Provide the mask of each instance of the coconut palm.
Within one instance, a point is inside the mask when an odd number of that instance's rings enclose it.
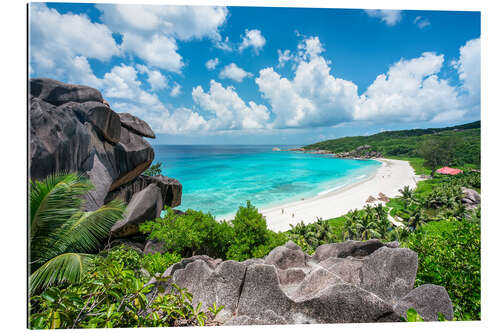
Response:
[[[89,180],[75,173],[56,173],[41,181],[30,181],[29,255],[30,270],[29,287],[30,293],[56,283],[66,282],[73,283],[79,282],[85,270],[90,257],[88,253],[94,251],[109,234],[110,229],[115,222],[122,218],[126,206],[120,200],[112,201],[96,210],[88,212],[82,210],[84,202],[83,195],[91,190],[93,186]]]
[[[344,240],[353,239],[357,239],[358,237],[358,231],[357,226],[359,222],[360,218],[360,214],[359,210],[355,209],[354,211],[351,210],[345,217],[344,227],[344,231],[343,236]]]
[[[370,239],[374,237],[376,238],[380,238],[380,234],[377,230],[377,224],[371,209],[359,220],[359,221],[357,225],[358,234],[361,236],[361,240],[366,240]]]

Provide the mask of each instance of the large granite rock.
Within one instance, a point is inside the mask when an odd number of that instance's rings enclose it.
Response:
[[[134,194],[143,190],[151,184],[155,184],[160,194],[161,202],[157,207],[169,206],[174,207],[181,204],[182,187],[177,180],[162,176],[141,178],[142,172],[147,169],[154,159],[154,149],[142,136],[154,137],[152,130],[145,122],[129,114],[119,114],[113,111],[97,89],[85,86],[68,84],[51,79],[38,78],[30,80],[29,114],[30,148],[29,168],[31,179],[40,180],[55,172],[78,172],[88,176],[95,189],[86,195],[86,210],[94,210],[115,198],[120,198],[129,203]]]
[[[150,184],[155,184],[160,188],[164,205],[171,207],[176,207],[181,204],[182,190],[182,186],[178,180],[160,175],[156,176],[152,176],[140,175],[130,182],[123,185],[108,193],[105,201],[108,202],[114,199],[120,199],[126,202],[129,202],[133,195],[135,193],[142,190]]]
[[[63,83],[52,79],[44,78],[34,78],[30,80],[30,94],[34,97],[38,98],[53,105],[58,106],[68,102],[74,102],[81,103],[91,101],[103,103],[103,98],[100,92],[96,89],[87,86]]]
[[[395,307],[395,311],[402,316],[406,318],[408,309],[412,308],[416,310],[419,315],[426,321],[438,321],[438,312],[444,315],[445,319],[449,320],[453,320],[453,309],[451,301],[445,287],[429,284],[425,284],[418,287],[399,300]]]
[[[118,113],[122,126],[132,131],[141,136],[152,138],[156,138],[154,133],[148,124],[144,121],[128,113]]]
[[[450,320],[453,316],[452,305],[446,290],[440,286],[428,285],[413,289],[416,274],[417,254],[409,249],[398,248],[396,243],[385,244],[377,240],[364,242],[346,242],[324,246],[311,257],[303,253],[297,245],[291,242],[276,248],[264,259],[250,259],[240,263],[201,256],[186,258],[166,270],[162,277],[172,277],[166,282],[153,279],[150,283],[155,284],[152,294],[158,294],[159,290],[174,291],[169,286],[172,282],[192,292],[195,303],[202,302],[204,308],[215,303],[226,308],[216,319],[226,325],[245,325],[373,322],[399,321],[409,307],[414,307],[427,320],[437,320],[438,311]]]
[[[153,220],[160,216],[163,207],[162,202],[163,202],[160,189],[154,184],[151,184],[141,191],[134,194],[130,202],[127,207],[127,210],[123,219],[115,223],[111,229],[111,235],[115,237],[124,237],[136,234],[139,232],[139,225],[143,222],[149,220]]]

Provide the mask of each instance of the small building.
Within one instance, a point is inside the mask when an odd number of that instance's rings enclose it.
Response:
[[[451,175],[456,175],[464,172],[460,169],[451,168],[446,166],[437,170],[436,171],[437,173]]]

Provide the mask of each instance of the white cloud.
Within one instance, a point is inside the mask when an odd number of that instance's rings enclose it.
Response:
[[[281,51],[279,48],[278,50],[278,63],[277,67],[279,68],[284,67],[285,63],[294,58],[291,55],[291,51],[289,50]]]
[[[30,46],[30,67],[37,76],[47,76],[65,81],[71,80],[75,83],[90,84],[96,84],[96,79],[91,70],[87,59],[91,58],[103,61],[109,60],[113,56],[119,54],[119,50],[112,36],[112,32],[104,24],[92,23],[86,15],[65,14],[61,14],[54,9],[49,9],[45,4],[31,3],[30,8],[29,36]]]
[[[258,54],[261,49],[263,48],[266,43],[266,40],[262,35],[260,30],[254,29],[251,30],[245,29],[245,34],[246,35],[242,36],[242,41],[238,49],[239,49],[240,52],[247,48],[252,47],[255,53]]]
[[[298,63],[292,80],[282,77],[271,68],[267,68],[260,71],[259,75],[255,80],[264,98],[268,100],[272,107],[272,111],[276,116],[273,126],[279,128],[302,127],[330,126],[351,119],[356,104],[358,100],[357,86],[352,82],[337,78],[330,74],[329,62],[320,55],[323,49],[318,37],[313,37],[300,42],[298,48],[300,57],[296,59]]]
[[[136,67],[140,74],[147,74],[147,81],[153,91],[165,89],[167,86],[167,80],[165,76],[160,72],[158,70],[154,70],[150,69],[146,66],[140,64],[136,66]]]
[[[205,92],[201,86],[194,88],[192,92],[193,100],[203,109],[211,113],[214,117],[207,121],[208,127],[212,130],[229,130],[252,129],[260,129],[265,128],[270,116],[267,107],[263,105],[259,105],[252,101],[247,104],[242,100],[231,86],[225,88],[218,82],[211,80],[209,91]]]
[[[178,52],[177,40],[187,41],[193,39],[210,38],[216,43],[220,43],[222,39],[219,33],[219,29],[224,23],[228,14],[227,8],[223,7],[193,6],[173,6],[112,4],[97,4],[96,6],[102,13],[101,20],[114,31],[123,35],[122,49],[126,52],[131,52],[148,63],[148,65],[179,73],[184,65],[182,57]]]
[[[94,74],[87,59],[83,56],[76,56],[71,59],[70,64],[67,69],[67,81],[73,83],[84,84],[96,88],[102,87],[102,81],[98,78]]]
[[[480,48],[480,40],[478,37],[477,39],[469,40],[465,45],[460,48],[460,59],[452,62],[452,64],[459,74],[459,78],[462,82],[462,88],[467,95],[467,99],[466,103],[470,105],[479,104],[480,102],[480,89],[481,83],[480,72],[481,68],[480,63],[481,59]]]
[[[170,96],[174,97],[178,96],[181,92],[181,86],[176,82],[175,81],[174,85],[171,90],[170,95]]]
[[[205,37],[220,40],[219,27],[223,25],[226,19],[228,12],[227,8],[223,7],[199,6],[148,5],[114,4],[97,4],[96,6],[102,13],[101,20],[114,31],[119,32],[133,32],[139,34],[148,35],[156,33],[174,37],[181,40],[200,39]]]
[[[311,37],[305,39],[298,44],[298,53],[301,58],[305,59],[318,56],[320,54],[325,51],[325,50],[318,37]]]
[[[134,67],[123,64],[122,65],[113,67],[111,71],[105,74],[103,80],[103,94],[108,97],[113,98],[134,101],[139,104],[147,106],[153,110],[161,111],[165,109],[157,96],[142,89],[142,84],[137,77],[137,72]]]
[[[371,17],[375,17],[378,18],[389,26],[393,26],[397,24],[402,18],[402,11],[400,10],[388,10],[384,9],[380,10],[369,9],[364,11]]]
[[[181,69],[184,65],[182,58],[177,52],[178,48],[176,41],[174,38],[156,34],[146,37],[132,33],[125,33],[123,39],[121,46],[123,50],[132,52],[145,61],[149,66],[153,66],[170,71],[180,73]]]
[[[208,70],[214,70],[218,64],[219,63],[219,59],[217,58],[213,58],[215,59],[209,59],[206,63],[205,65]]]
[[[220,78],[228,78],[238,82],[242,82],[243,79],[247,77],[251,77],[252,75],[251,73],[247,72],[233,63],[230,64],[225,66],[221,71],[219,75]]]
[[[419,121],[438,120],[443,117],[443,113],[447,112],[460,118],[464,113],[458,100],[457,90],[446,81],[437,77],[444,62],[444,56],[429,52],[425,52],[420,57],[408,60],[401,60],[391,66],[386,74],[379,75],[362,96],[354,116],[355,120],[390,121]]]
[[[430,21],[428,19],[424,18],[420,17],[422,16],[417,16],[414,21],[413,23],[417,25],[420,29],[422,29],[426,27],[431,25]]]
[[[226,36],[224,40],[219,40],[215,43],[215,47],[220,49],[224,51],[232,51],[233,49],[233,47],[232,47],[228,37]]]

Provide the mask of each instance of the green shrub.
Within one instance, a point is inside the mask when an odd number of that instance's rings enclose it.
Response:
[[[95,259],[94,267],[79,284],[71,284],[65,287],[50,287],[41,293],[30,298],[29,307],[29,326],[33,329],[78,328],[146,327],[193,325],[204,325],[207,319],[214,319],[211,315],[200,312],[200,305],[192,304],[192,295],[174,285],[178,292],[149,298],[145,297],[152,289],[154,285],[148,285],[136,276],[135,272],[126,268],[123,262],[112,261],[116,256],[112,255],[108,257]]]
[[[211,214],[206,214],[200,211],[188,210],[185,215],[176,215],[170,207],[163,218],[158,218],[154,221],[148,221],[140,226],[141,233],[149,233],[149,239],[160,241],[164,243],[165,250],[177,253],[183,257],[189,257],[195,255],[204,254],[216,258],[224,258],[227,251],[234,236],[233,228],[227,222],[217,222]]]
[[[151,276],[156,276],[154,275],[165,273],[166,269],[175,263],[179,262],[183,258],[179,254],[175,253],[163,253],[148,254],[144,255],[141,261],[141,266],[148,271]]]
[[[284,235],[275,233],[267,229],[267,224],[265,218],[258,212],[257,208],[248,201],[246,206],[240,206],[232,223],[234,227],[234,239],[226,255],[226,259],[241,261],[251,258],[256,258],[265,256],[275,247],[281,245],[287,241]]]
[[[158,163],[152,164],[148,169],[143,172],[143,175],[150,176],[154,176],[161,175],[162,162],[158,162]]]
[[[275,247],[284,244],[287,239],[285,235],[268,230],[265,218],[248,202],[246,207],[240,207],[233,221],[229,222],[217,222],[211,214],[206,214],[200,211],[188,210],[185,215],[177,215],[169,208],[166,215],[153,221],[148,221],[140,226],[141,232],[150,234],[147,238],[163,242],[166,250],[187,257],[195,255],[207,255],[214,258],[228,259],[241,261],[255,257],[262,257],[266,255]]]
[[[419,265],[416,281],[416,286],[428,283],[444,286],[449,294],[453,304],[455,317],[459,320],[480,320],[480,219],[478,215],[460,221],[453,218],[448,221],[436,222],[426,225],[416,232],[409,235],[406,241],[402,242],[402,247],[407,247],[418,253]]]

